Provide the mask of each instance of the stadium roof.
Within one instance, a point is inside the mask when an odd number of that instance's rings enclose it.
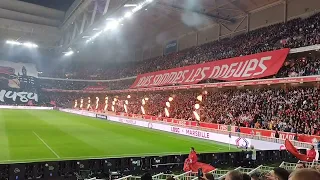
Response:
[[[34,4],[42,6],[49,8],[50,8],[63,11],[67,11],[68,9],[72,4],[75,0],[21,0],[19,1],[23,1],[25,2]]]
[[[247,15],[247,13],[253,10],[278,1],[279,0],[270,0],[266,1],[256,0],[196,0],[198,1],[190,0],[162,0],[156,2],[149,7],[148,11],[142,12],[140,13],[130,21],[129,28],[125,28],[126,33],[131,37],[133,41],[132,43],[136,45],[141,44],[151,37],[156,36],[163,36],[167,39],[178,37],[180,35],[199,30],[200,29],[215,24],[220,24],[227,27],[228,26],[223,24],[235,24],[239,18]]]
[[[157,45],[162,46],[165,41],[172,39],[176,39],[180,36],[200,30],[211,26],[220,25],[222,29],[230,32],[234,32],[241,26],[246,26],[246,22],[245,17],[251,12],[257,9],[276,4],[283,4],[284,0],[269,0],[267,1],[255,0],[171,0],[154,0],[154,1],[133,15],[130,19],[123,22],[121,26],[117,29],[117,33],[113,34],[108,33],[108,37],[103,37],[93,43],[97,44],[89,51],[101,49],[104,55],[109,48],[110,53],[115,53],[120,50],[127,53],[127,49],[135,49]],[[104,3],[100,3],[97,9],[102,12],[107,9],[107,13],[98,15],[104,19],[93,24],[89,30],[83,32],[79,38],[72,39],[70,43],[64,43],[64,49],[70,48],[78,49],[82,49],[86,39],[95,35],[98,31],[104,27],[106,23],[105,19],[110,18],[120,18],[131,8],[124,5],[138,4],[144,0],[124,0],[116,1],[102,0],[109,3],[108,6]],[[72,23],[76,21],[80,27],[83,18],[79,12],[79,17],[73,19],[74,21],[65,24],[65,29],[73,27]],[[91,12],[95,10],[95,5],[87,5],[87,9],[82,11]],[[70,28],[69,33],[75,29]],[[102,41],[98,43],[95,42]],[[63,33],[67,34],[68,32]]]
[[[196,45],[245,32],[253,29],[283,21],[286,7],[288,2],[288,18],[294,17],[320,9],[318,0],[305,0],[302,7],[300,0],[271,0],[265,1],[257,0],[135,0],[23,0],[0,0],[0,40],[8,39],[34,42],[41,48],[49,49],[61,55],[70,48],[76,51],[80,51],[78,58],[83,59],[100,59],[104,60],[111,59],[123,60],[132,59],[139,60],[161,55],[163,46],[167,42],[171,40],[178,40],[180,50]],[[129,18],[125,18],[116,31],[103,33],[91,44],[86,44],[86,41],[104,29],[110,18],[118,19],[145,1],[151,2]],[[187,44],[196,38],[199,43],[186,46],[180,46],[182,44]],[[262,11],[265,13],[256,13]],[[197,34],[197,37],[191,35]],[[293,10],[301,8],[297,11]]]

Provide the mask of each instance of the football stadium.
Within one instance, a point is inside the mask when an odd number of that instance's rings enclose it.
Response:
[[[0,179],[9,180],[40,179],[51,180],[203,180],[320,180],[320,4],[319,0],[101,0],[0,0]]]

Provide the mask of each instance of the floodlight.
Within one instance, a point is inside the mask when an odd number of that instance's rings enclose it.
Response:
[[[146,0],[147,3],[149,3],[153,2],[153,0]]]
[[[75,53],[73,51],[69,51],[64,54],[66,56],[70,56]]]
[[[21,43],[16,41],[8,40],[7,39],[6,44],[19,45],[21,45]]]
[[[24,46],[30,48],[37,48],[38,46],[39,45],[30,42],[26,42],[22,43],[17,41],[9,40],[8,41],[7,39],[6,44],[17,45]]]
[[[113,21],[109,21],[111,22],[107,23],[105,30],[106,31],[107,30],[116,29],[118,27],[119,23],[119,22],[115,20]]]
[[[136,12],[140,10],[141,8],[142,10],[142,5],[141,4],[132,9],[132,12]]]
[[[131,17],[133,13],[132,12],[129,12],[125,13],[124,17],[126,18],[130,18]]]
[[[29,48],[36,48],[39,46],[37,45],[29,42],[25,42],[24,44],[23,42],[23,45]]]
[[[136,7],[138,5],[134,4],[126,4],[122,7]]]

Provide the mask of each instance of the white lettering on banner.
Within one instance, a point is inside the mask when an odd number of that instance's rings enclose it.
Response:
[[[286,133],[283,133],[279,132],[279,138],[285,140],[285,139],[294,140],[294,135]],[[271,137],[275,138],[273,137],[275,137],[275,132],[271,132]]]
[[[262,74],[267,70],[267,68],[264,64],[264,61],[271,60],[272,58],[272,56],[268,56],[266,57],[262,57],[260,61],[258,66],[262,69],[262,71],[255,73],[254,72],[254,76]]]
[[[224,64],[220,67],[221,66],[215,66],[212,70],[212,74],[208,77],[213,79],[220,78],[224,78],[226,79],[232,77],[242,77],[246,78],[247,77],[256,76],[262,74],[267,70],[267,66],[264,63],[264,61],[271,60],[272,56],[266,56],[268,57],[263,57],[260,59],[253,59],[245,61],[245,63],[241,62],[239,63],[234,63],[230,64],[230,67],[228,64]],[[262,70],[256,72],[258,67]],[[251,73],[249,72],[254,72],[256,73]]]
[[[5,103],[6,99],[12,99],[12,101],[16,102],[18,96],[18,100],[20,100],[20,102],[26,103],[30,100],[36,100],[34,101],[38,102],[38,95],[36,93],[24,92],[18,92],[2,90],[0,92],[0,101]]]
[[[134,83],[130,88],[147,87],[168,85],[179,84],[195,84],[202,80],[209,79],[213,79],[231,81],[236,81],[257,78],[261,78],[273,75],[281,68],[284,62],[289,51],[289,49],[284,49],[265,52],[251,55],[210,62],[187,66],[165,70],[144,74],[138,75]]]
[[[205,67],[201,67],[196,69],[191,69],[191,71],[187,70],[180,71],[166,72],[160,74],[141,77],[135,87],[156,86],[163,85],[167,84],[192,83],[196,81],[198,82],[207,78],[220,79],[227,79],[231,77],[235,77],[237,78],[241,77],[245,78],[252,77],[262,74],[267,70],[267,66],[263,63],[266,61],[271,60],[272,56],[267,56],[260,59],[253,59],[238,63],[233,63],[229,66],[228,64],[224,64],[220,66],[209,67],[209,66]],[[207,71],[211,71],[211,74],[207,77]],[[259,67],[262,70],[258,70]],[[186,78],[186,74],[188,75]]]
[[[228,130],[228,126],[226,125],[222,125],[220,124],[218,125],[220,130],[227,131]]]

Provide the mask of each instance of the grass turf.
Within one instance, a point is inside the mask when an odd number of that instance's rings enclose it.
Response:
[[[233,147],[229,150],[228,145],[169,133],[127,125],[92,118],[55,111],[33,110],[0,110],[0,163],[7,163],[54,160],[81,159],[112,157],[137,156],[177,154],[188,153],[191,146],[195,147],[198,152],[222,152],[237,151],[237,148]]]

